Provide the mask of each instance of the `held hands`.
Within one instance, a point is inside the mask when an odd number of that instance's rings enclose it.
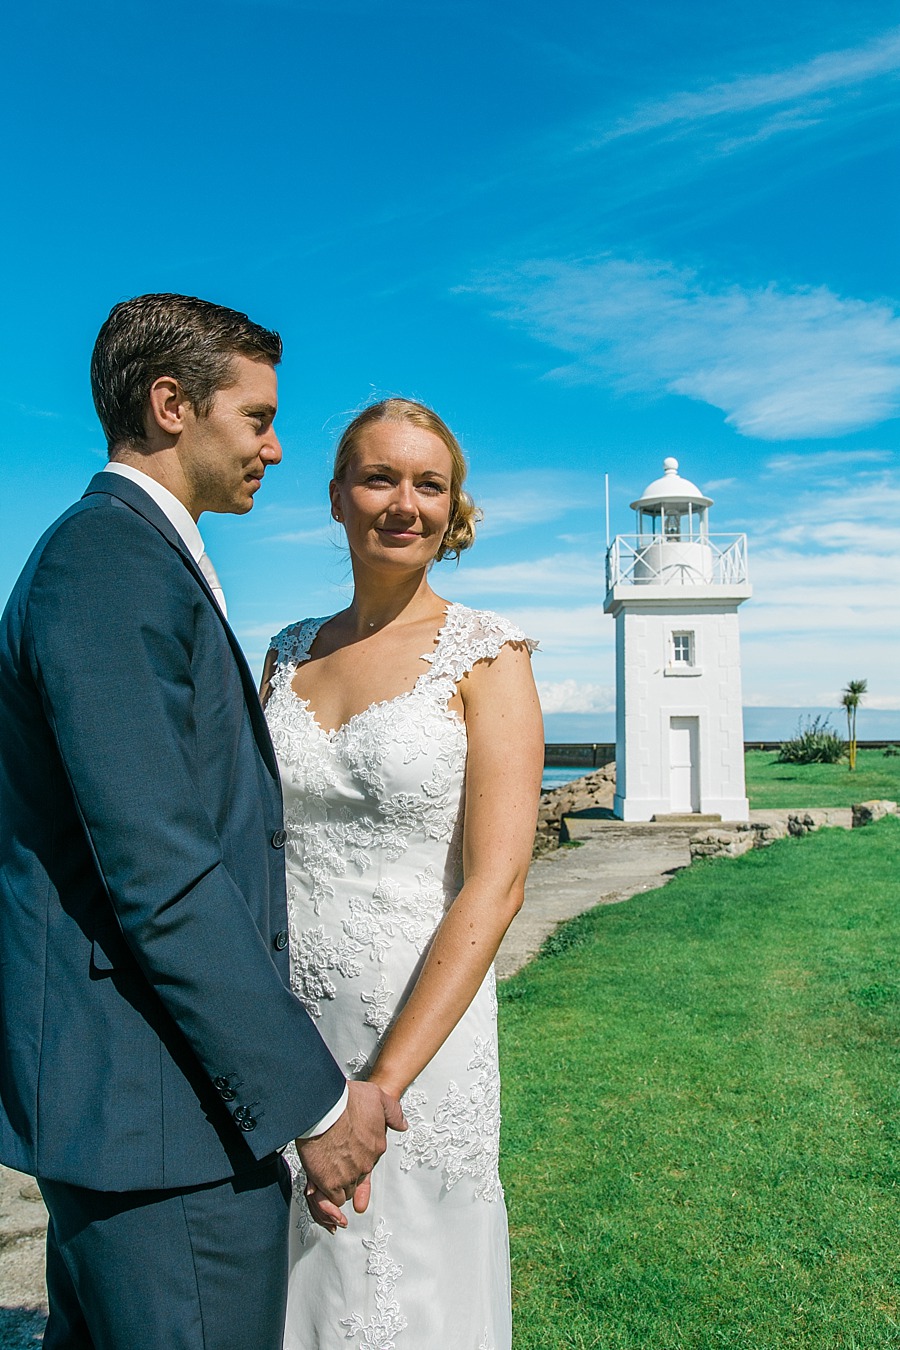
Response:
[[[405,1132],[407,1124],[398,1101],[372,1082],[350,1082],[347,1108],[337,1122],[323,1134],[315,1138],[295,1141],[308,1179],[306,1195],[313,1219],[334,1233],[336,1227],[346,1227],[347,1221],[339,1207],[352,1198],[355,1211],[362,1214],[368,1204],[371,1184],[370,1172],[386,1148],[386,1127]]]

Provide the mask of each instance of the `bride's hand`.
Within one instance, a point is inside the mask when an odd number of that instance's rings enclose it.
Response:
[[[309,1182],[304,1193],[311,1216],[315,1222],[333,1234],[337,1227],[348,1227],[348,1221],[342,1210],[335,1205],[316,1187]],[[363,1213],[368,1204],[371,1190],[371,1174],[360,1179],[352,1200],[354,1210],[358,1213]]]
[[[348,1220],[339,1207],[334,1204],[312,1183],[308,1183],[304,1193],[310,1214],[314,1222],[334,1234],[337,1228],[347,1228]]]

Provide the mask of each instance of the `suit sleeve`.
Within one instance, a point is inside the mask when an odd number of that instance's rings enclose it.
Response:
[[[199,613],[209,603],[175,551],[130,509],[112,508],[85,512],[65,523],[46,549],[33,582],[28,613],[33,669],[96,862],[130,950],[212,1081],[226,1077],[237,1090],[231,1108],[253,1154],[260,1158],[305,1132],[339,1100],[346,1081],[303,1008],[284,985],[245,897],[226,868],[219,838],[204,803],[196,747],[192,655]],[[246,842],[260,851],[263,885],[269,839]]]

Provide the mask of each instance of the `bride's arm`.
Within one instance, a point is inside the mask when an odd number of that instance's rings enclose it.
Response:
[[[387,1036],[369,1077],[392,1096],[399,1097],[444,1043],[477,992],[509,925],[521,906],[533,844],[543,764],[543,734],[539,703],[525,647],[505,645],[494,660],[477,664],[459,686],[465,706],[468,745],[463,850],[465,883],[440,925],[412,993]]]

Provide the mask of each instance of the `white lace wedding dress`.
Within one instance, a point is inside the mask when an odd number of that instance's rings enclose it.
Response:
[[[467,742],[464,722],[447,706],[459,680],[478,660],[494,658],[506,642],[532,642],[500,616],[451,603],[433,651],[423,657],[423,672],[411,692],[372,706],[326,734],[290,684],[325,619],[307,619],[284,630],[272,642],[278,657],[266,712],[281,768],[285,802],[292,983],[348,1077],[365,1077],[383,1037],[414,983],[432,935],[462,884],[462,819]],[[361,1217],[348,1208],[349,1228],[332,1235],[310,1222],[299,1177],[295,1192],[285,1350],[333,1350],[349,1344],[368,1350],[511,1350],[507,1219],[498,1170],[500,1111],[495,981],[492,969],[458,1026],[402,1098],[409,1132],[389,1134],[387,1152],[374,1171],[370,1206]]]

